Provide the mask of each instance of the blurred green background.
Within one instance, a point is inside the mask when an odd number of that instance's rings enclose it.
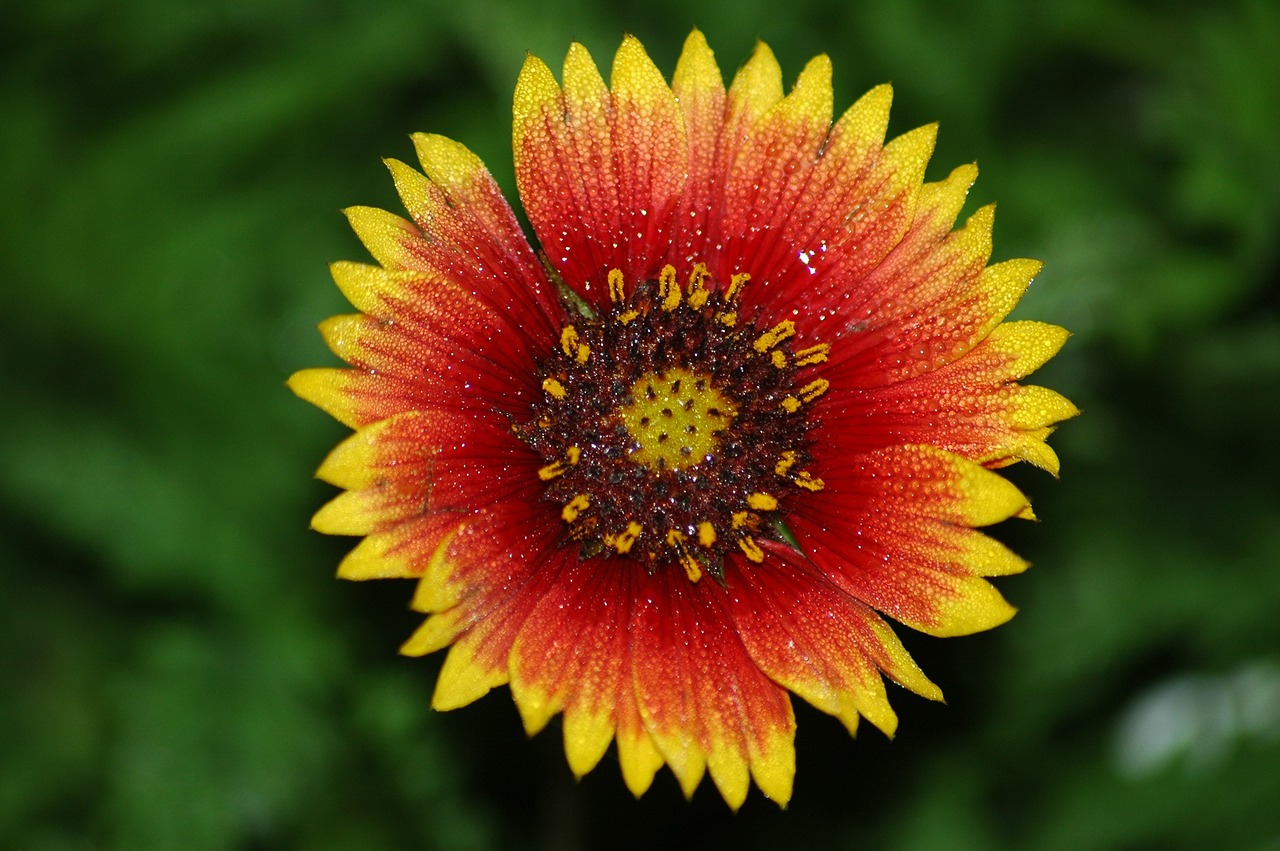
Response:
[[[697,0],[394,2],[78,2],[67,0],[0,8],[0,367],[0,578],[0,847],[22,849],[480,849],[491,848],[1280,849],[1280,373],[1280,3],[977,0],[967,3],[740,0],[723,6]],[[931,179],[974,159],[984,168],[969,206],[999,199],[996,259],[1030,255],[1049,262],[1018,313],[1068,326],[1075,337],[1038,377],[1086,410],[1055,437],[1064,477],[1014,470],[1043,521],[995,530],[1037,567],[1000,585],[1023,613],[996,633],[947,641],[905,639],[950,700],[946,707],[895,691],[902,728],[892,744],[870,727],[852,742],[836,721],[800,705],[796,798],[785,813],[756,794],[731,815],[707,781],[688,805],[666,771],[638,804],[625,792],[613,756],[577,785],[561,757],[558,726],[527,742],[505,689],[456,714],[427,710],[439,658],[406,660],[394,651],[415,625],[405,583],[339,584],[330,576],[351,541],[309,533],[306,520],[333,492],[310,474],[344,429],[284,390],[291,370],[333,363],[313,325],[346,307],[326,274],[327,261],[366,258],[338,211],[348,204],[398,205],[379,156],[413,157],[407,132],[442,132],[474,148],[511,194],[510,97],[526,49],[558,65],[570,40],[582,40],[605,66],[624,31],[638,35],[668,75],[691,25],[705,31],[728,76],[763,38],[777,51],[789,82],[814,52],[834,57],[838,106],[885,79],[897,86],[893,134],[936,119],[943,125]]]

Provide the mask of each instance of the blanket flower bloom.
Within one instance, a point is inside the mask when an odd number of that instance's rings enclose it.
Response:
[[[775,56],[761,44],[727,87],[702,34],[691,33],[669,85],[634,38],[622,41],[607,85],[584,47],[570,47],[559,84],[543,61],[527,58],[514,97],[514,152],[519,193],[542,251],[535,252],[485,166],[462,145],[433,134],[412,137],[422,169],[387,161],[409,219],[361,206],[346,213],[377,265],[336,262],[331,272],[358,313],[322,323],[324,337],[350,369],[306,369],[290,378],[292,390],[356,430],[326,458],[317,475],[345,491],[314,516],[315,530],[364,538],[338,568],[344,579],[416,578],[412,607],[429,616],[401,650],[415,656],[450,647],[433,696],[436,709],[458,708],[507,683],[530,735],[561,713],[566,757],[576,776],[592,770],[614,741],[625,784],[640,796],[665,763],[689,796],[707,772],[731,808],[741,806],[752,782],[783,805],[792,793],[795,760],[792,692],[856,730],[861,716],[890,736],[897,727],[883,678],[930,699],[942,696],[910,658],[885,618],[938,637],[966,634],[1003,624],[1015,611],[985,578],[1021,572],[1027,564],[975,528],[1031,514],[1027,499],[993,469],[1021,460],[1057,473],[1047,434],[1076,408],[1052,390],[1017,383],[1058,351],[1067,332],[1035,321],[1003,322],[1041,265],[1026,259],[989,265],[993,210],[986,206],[952,229],[977,170],[964,165],[936,184],[922,182],[936,133],[931,125],[884,142],[891,89],[875,87],[834,123],[830,60],[813,58],[785,97]]]

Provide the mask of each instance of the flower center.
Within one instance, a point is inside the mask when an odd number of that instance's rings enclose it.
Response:
[[[705,266],[697,265],[685,289],[676,281],[674,267],[666,266],[656,281],[641,281],[627,297],[621,272],[609,273],[610,308],[603,317],[586,317],[563,328],[559,348],[539,366],[544,396],[532,406],[531,419],[512,428],[544,461],[537,474],[545,486],[544,498],[559,505],[569,540],[579,543],[583,559],[602,554],[640,559],[654,568],[679,561],[691,581],[698,581],[705,571],[722,579],[724,557],[735,549],[757,563],[764,557],[756,538],[781,538],[779,508],[800,492],[820,491],[824,484],[804,469],[811,459],[807,434],[813,423],[810,404],[828,389],[825,379],[801,380],[802,371],[827,359],[827,344],[793,350],[794,325],[787,320],[765,331],[739,320],[735,302],[749,277],[736,275],[727,287],[711,291]]]
[[[631,389],[632,402],[619,408],[619,415],[636,447],[630,454],[631,461],[648,466],[652,470],[681,470],[711,460],[737,413],[737,406],[714,387],[709,376],[693,373],[681,366],[662,373],[646,373]]]

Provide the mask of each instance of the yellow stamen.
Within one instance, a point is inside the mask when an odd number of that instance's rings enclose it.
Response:
[[[705,264],[697,263],[694,267],[689,279],[688,298],[688,304],[695,310],[703,307],[711,294],[705,286],[711,275]]]
[[[553,378],[546,378],[542,383],[542,387],[545,392],[557,399],[563,399],[567,395],[567,391],[559,381]]]
[[[628,553],[644,528],[636,521],[631,521],[624,532],[616,536],[606,536],[604,540],[606,544],[610,546],[620,554],[624,554]]]
[[[778,504],[776,498],[768,494],[760,492],[750,494],[747,498],[747,503],[750,508],[762,511],[770,511],[776,509]]]
[[[639,312],[633,309],[624,312],[617,317],[618,322],[623,325],[628,324],[639,316]]]
[[[803,401],[807,403],[812,401],[827,391],[830,385],[826,379],[816,379],[803,387],[800,391],[800,396]]]
[[[659,295],[663,298],[662,309],[666,312],[671,312],[679,306],[682,295],[681,289],[676,280],[676,274],[674,266],[667,264],[661,270],[659,276]]]
[[[698,524],[698,536],[699,544],[705,548],[711,547],[715,542],[717,538],[715,530],[712,524],[706,520]]]
[[[785,476],[788,471],[796,462],[796,453],[792,450],[786,450],[781,453],[781,459],[775,467],[775,473],[780,476]]]
[[[613,303],[619,303],[625,300],[624,282],[624,278],[620,269],[611,269],[608,274],[608,286],[610,298]]]
[[[588,360],[590,351],[589,347],[581,342],[574,326],[568,325],[562,330],[561,339],[561,347],[566,355],[573,358],[577,364],[584,365]]]
[[[795,353],[797,360],[796,362],[798,366],[805,366],[825,362],[828,358],[830,348],[829,344],[819,344],[808,348],[800,350]]]
[[[680,561],[686,573],[687,578],[693,583],[697,583],[702,577],[702,570],[696,558],[691,554],[686,551],[681,551],[680,556]]]
[[[774,349],[771,353],[771,359],[772,363],[776,368],[781,369],[785,368],[787,364],[787,357],[785,352],[781,349]]]
[[[579,343],[579,338],[574,325],[566,325],[562,330],[560,341],[561,347],[565,354],[569,356],[573,355]]]
[[[756,563],[762,562],[764,554],[762,550],[750,535],[743,535],[738,542],[740,547],[746,555],[749,560]]]
[[[569,502],[564,507],[562,511],[562,518],[567,522],[571,523],[577,519],[581,513],[589,508],[590,504],[589,496],[585,494],[578,494]]]
[[[538,474],[541,481],[549,481],[565,473],[566,471],[566,466],[564,462],[558,461],[539,469]]]
[[[687,536],[677,530],[671,529],[666,536],[666,544],[676,550],[680,561],[690,581],[696,583],[702,578],[701,566],[689,551],[685,543]]]
[[[717,319],[724,325],[731,328],[735,326],[737,321],[737,312],[725,312],[717,315]]]
[[[795,331],[794,323],[790,320],[784,320],[760,336],[753,344],[753,348],[759,353],[763,353],[769,350],[784,340],[794,335]]]
[[[806,471],[801,471],[793,481],[797,486],[812,492],[817,492],[823,490],[825,486],[824,481],[820,478],[813,477]]]
[[[781,407],[789,413],[795,414],[801,407],[801,401],[794,396],[788,396],[782,400]]]
[[[744,511],[734,512],[731,516],[732,526],[735,529],[740,529],[746,527],[748,520],[748,512]]]
[[[570,445],[566,450],[566,460],[552,463],[539,469],[539,478],[543,481],[548,481],[562,475],[567,471],[567,467],[577,465],[581,456],[581,448],[575,445]]]
[[[746,273],[741,273],[732,276],[730,285],[725,294],[724,298],[726,303],[731,303],[736,300],[742,289],[745,285],[750,280],[751,276]]]

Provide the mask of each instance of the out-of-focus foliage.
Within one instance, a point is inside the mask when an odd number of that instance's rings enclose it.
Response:
[[[2,270],[0,540],[0,847],[33,849],[850,847],[904,849],[1273,848],[1280,837],[1280,457],[1274,449],[1280,401],[1280,5],[1263,0],[1212,3],[980,0],[970,3],[792,1],[589,3],[585,0],[321,3],[280,0],[81,2],[9,3],[0,8],[0,259]],[[405,585],[340,585],[329,578],[346,544],[307,532],[306,517],[330,495],[309,473],[343,431],[282,387],[292,369],[332,362],[312,326],[345,308],[325,272],[326,261],[365,256],[337,211],[347,204],[397,205],[377,156],[412,157],[405,133],[424,129],[458,138],[482,155],[510,192],[509,97],[526,49],[556,63],[575,38],[605,63],[624,31],[637,34],[668,74],[690,25],[704,29],[728,74],[765,38],[793,76],[813,52],[832,53],[842,104],[886,78],[896,83],[895,133],[938,118],[943,130],[932,177],[973,158],[983,166],[974,201],[1000,200],[997,258],[1031,255],[1049,262],[1018,314],[1066,324],[1076,336],[1041,377],[1087,411],[1057,435],[1064,479],[1015,470],[1044,522],[996,530],[1037,567],[1000,585],[1024,613],[991,636],[908,644],[950,697],[946,708],[896,694],[903,724],[893,744],[870,730],[851,743],[836,722],[801,706],[796,799],[785,814],[756,796],[734,817],[708,788],[686,805],[668,774],[637,804],[608,762],[578,785],[568,777],[554,729],[527,743],[505,693],[448,716],[426,709],[439,660],[406,661],[394,649],[414,625]]]

